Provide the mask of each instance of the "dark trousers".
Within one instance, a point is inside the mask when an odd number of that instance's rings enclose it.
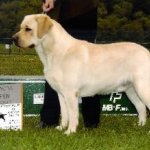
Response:
[[[81,16],[76,17],[66,21],[61,21],[61,18],[59,21],[62,25],[70,34],[76,38],[86,40],[90,42],[95,42],[97,23],[97,9],[95,9],[90,12]],[[41,121],[49,125],[56,125],[59,123],[60,111],[60,107],[58,97],[56,92],[49,86],[47,82],[46,81],[45,88],[45,94],[43,107],[42,107],[40,115],[41,117]],[[86,127],[95,127],[97,126],[99,122],[100,108],[100,100],[98,95],[91,97],[86,97],[82,98],[81,110],[83,117],[84,123]]]
[[[60,106],[58,96],[56,92],[56,91],[53,90],[50,86],[46,80],[45,87],[44,103],[40,113],[41,121],[47,124],[48,125],[55,126],[59,124],[60,112]]]

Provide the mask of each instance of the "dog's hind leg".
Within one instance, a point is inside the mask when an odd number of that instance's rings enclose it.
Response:
[[[145,126],[146,120],[146,106],[145,105],[141,100],[137,94],[134,88],[135,87],[130,87],[127,91],[126,89],[126,93],[131,102],[133,103],[137,111],[139,116],[139,120],[138,124],[143,126],[144,124]]]
[[[69,117],[68,128],[65,132],[65,134],[69,135],[71,133],[75,133],[78,125],[79,112],[78,103],[78,97],[76,97],[75,93],[67,93],[65,97],[65,101],[67,106],[68,116]]]
[[[62,96],[64,95],[58,94],[60,106],[61,112],[61,116],[60,125],[56,127],[56,129],[61,130],[67,127],[68,123],[68,118],[69,120],[68,115],[67,108],[65,100],[66,99]]]
[[[150,77],[149,80],[146,80],[142,79],[135,84],[135,87],[136,91],[138,94],[141,100],[148,108],[150,111]]]

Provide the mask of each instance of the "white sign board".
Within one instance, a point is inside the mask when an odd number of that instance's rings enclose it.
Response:
[[[0,84],[0,129],[5,129],[18,130],[22,130],[23,124],[23,88],[22,84]]]

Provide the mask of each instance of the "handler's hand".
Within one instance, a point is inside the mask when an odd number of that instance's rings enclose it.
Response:
[[[50,10],[54,8],[54,0],[45,0],[45,2],[43,2],[43,6],[42,9],[43,7],[43,12],[47,12],[46,13],[50,11]]]

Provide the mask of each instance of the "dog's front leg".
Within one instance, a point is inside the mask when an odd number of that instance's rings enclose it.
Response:
[[[67,127],[68,123],[68,115],[67,108],[66,104],[65,99],[62,95],[58,94],[60,104],[61,114],[61,118],[60,125],[56,127],[56,129],[61,130],[62,130]]]
[[[69,135],[71,133],[75,133],[78,125],[79,112],[78,103],[78,97],[75,96],[75,93],[69,94],[71,93],[67,94],[65,97],[65,100],[67,108],[69,120],[68,124],[68,128],[65,132],[65,134]]]

